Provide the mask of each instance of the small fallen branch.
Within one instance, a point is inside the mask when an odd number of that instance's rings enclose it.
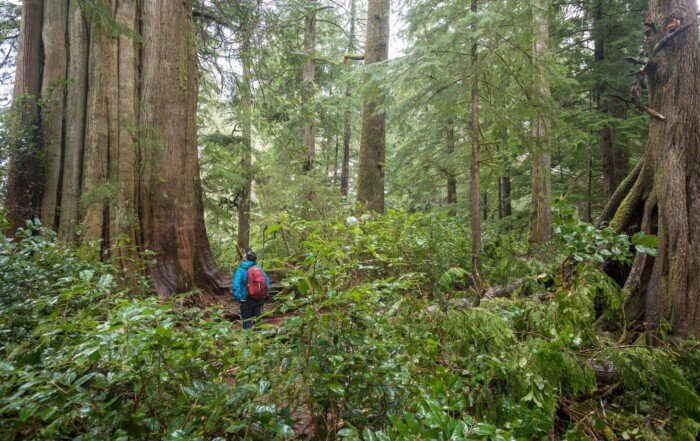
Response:
[[[616,383],[598,388],[588,393],[582,395],[575,398],[576,401],[581,402],[587,401],[593,399],[602,399],[610,395],[616,391],[621,388],[621,382],[618,380]]]

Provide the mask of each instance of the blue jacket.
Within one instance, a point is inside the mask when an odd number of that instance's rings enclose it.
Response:
[[[238,301],[243,301],[248,297],[247,286],[247,270],[251,267],[257,264],[253,261],[249,261],[245,260],[241,264],[234,273],[232,284],[232,291],[234,299]],[[265,277],[267,286],[269,293],[270,287],[270,281],[268,276],[263,269],[263,273]]]

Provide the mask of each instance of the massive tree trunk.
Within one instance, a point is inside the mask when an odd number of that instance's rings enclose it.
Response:
[[[658,246],[656,259],[638,252],[624,288],[629,292],[628,313],[639,315],[643,313],[644,321],[653,329],[664,321],[670,322],[675,334],[700,336],[700,111],[700,54],[698,48],[698,29],[696,19],[696,4],[694,0],[651,0],[645,22],[650,24],[647,29],[644,49],[649,60],[644,70],[649,96],[649,108],[664,118],[651,117],[647,152],[641,163],[619,187],[604,210],[602,220],[619,232],[639,230],[658,235]]]
[[[536,113],[533,123],[533,136],[531,153],[532,159],[532,191],[530,213],[530,226],[529,239],[532,244],[539,244],[547,242],[550,236],[551,212],[550,204],[551,192],[551,158],[549,134],[550,130],[549,112],[550,90],[545,67],[548,51],[549,25],[548,19],[549,9],[549,0],[536,0],[534,4],[534,25],[533,62],[535,71],[534,80],[537,95],[535,109]]]
[[[480,203],[480,145],[479,138],[480,134],[479,125],[479,81],[478,58],[478,42],[476,28],[477,0],[471,0],[470,10],[472,14],[471,30],[472,34],[471,55],[472,72],[471,91],[471,115],[470,132],[472,149],[471,153],[470,176],[470,203],[472,254],[472,278],[477,295],[481,295],[481,251],[482,247],[481,236]]]
[[[241,62],[242,66],[241,99],[241,125],[243,149],[243,155],[241,161],[241,167],[245,174],[245,182],[240,203],[238,207],[237,245],[242,249],[249,247],[250,227],[250,217],[252,184],[252,180],[249,172],[252,165],[252,105],[253,107],[251,84],[252,77],[251,68],[251,42],[250,31],[247,29],[241,29]]]
[[[101,240],[103,252],[117,258],[128,275],[136,271],[134,261],[140,251],[151,250],[156,258],[146,267],[158,295],[170,295],[199,287],[218,292],[221,281],[212,258],[205,232],[197,156],[195,118],[198,82],[194,35],[188,3],[165,0],[104,0],[83,3],[77,0],[54,0],[46,2],[23,2],[25,14],[36,10],[44,16],[42,33],[27,34],[33,44],[46,53],[39,70],[40,95],[47,104],[41,109],[40,142],[44,149],[44,179],[33,178],[32,184],[44,189],[40,215],[46,225],[56,227],[61,239],[73,241],[80,225],[81,238]],[[24,57],[19,60],[18,73],[32,67],[33,61]]]
[[[303,129],[303,137],[306,150],[306,157],[301,170],[304,175],[312,170],[315,153],[315,135],[313,118],[313,114],[308,108],[312,99],[314,94],[315,66],[315,54],[314,56],[316,37],[316,9],[312,9],[307,14],[305,18],[306,26],[306,32],[304,42],[304,50],[308,57],[307,62],[303,70],[302,101],[304,113],[305,125]],[[311,8],[315,6],[317,0],[310,0]]]
[[[23,226],[26,220],[35,218],[38,213],[42,189],[41,182],[41,150],[38,101],[42,85],[42,64],[43,48],[41,43],[44,1],[40,0],[27,0],[23,2],[19,41],[17,67],[15,79],[12,126],[11,131],[13,139],[10,151],[10,161],[5,205],[7,209],[12,231]]]
[[[384,196],[384,176],[386,135],[385,130],[386,121],[384,112],[377,112],[377,108],[383,104],[383,98],[380,94],[373,97],[365,98],[363,104],[362,125],[358,179],[357,202],[366,206],[370,210],[377,212],[384,212],[385,207]],[[367,34],[365,49],[365,64],[369,65],[386,60],[388,56],[390,5],[390,0],[370,0],[368,4]]]
[[[351,118],[350,109],[344,111],[343,132],[343,150],[341,170],[341,176],[340,191],[342,196],[347,196],[349,192],[349,169],[350,157],[351,127]],[[350,23],[348,47],[348,53],[352,55],[355,51],[355,40],[356,0],[351,0],[350,5]],[[351,85],[349,79],[345,86],[345,96],[349,103],[351,96]],[[347,66],[349,60],[346,56],[345,65]]]

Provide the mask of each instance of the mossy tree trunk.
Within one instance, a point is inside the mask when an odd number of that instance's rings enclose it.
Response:
[[[55,0],[44,2],[30,1],[23,4],[25,14],[37,9],[44,18],[40,31],[23,35],[23,41],[46,53],[39,70],[40,95],[43,100],[39,130],[43,162],[43,178],[33,177],[32,185],[44,190],[38,213],[47,226],[56,228],[61,240],[76,241],[76,227],[81,226],[80,239],[101,239],[103,253],[117,258],[128,275],[137,271],[135,261],[145,249],[154,252],[156,258],[146,267],[156,292],[161,295],[172,295],[198,286],[210,291],[220,291],[221,280],[213,260],[205,232],[197,156],[195,115],[197,102],[198,78],[194,36],[189,3],[164,0],[102,0],[91,2],[72,0]],[[19,74],[37,60],[25,57],[18,61]]]
[[[385,130],[386,124],[384,111],[376,111],[383,103],[381,92],[372,97],[365,98],[363,103],[357,196],[358,203],[365,205],[369,210],[377,212],[384,212],[385,207],[384,194],[384,176],[386,135]],[[365,48],[365,64],[370,65],[388,59],[390,0],[370,0],[368,5],[367,33]]]
[[[642,317],[652,330],[665,321],[671,323],[674,334],[700,336],[700,107],[700,53],[698,47],[698,30],[696,19],[696,4],[694,0],[650,0],[646,22],[648,26],[644,45],[649,61],[644,70],[649,96],[649,107],[665,118],[651,117],[647,151],[641,162],[612,196],[600,218],[618,232],[632,232],[640,230],[645,233],[658,235],[657,257],[637,253],[624,288],[630,295],[626,311],[637,318]]]

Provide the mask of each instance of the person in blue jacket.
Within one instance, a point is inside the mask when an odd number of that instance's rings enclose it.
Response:
[[[234,272],[232,284],[232,291],[234,299],[240,303],[240,311],[243,329],[251,329],[254,319],[261,316],[264,300],[256,300],[248,297],[247,286],[247,270],[256,264],[257,256],[255,252],[250,248],[246,248],[242,263]],[[268,275],[263,271],[266,281],[268,292],[270,291],[270,281]]]

